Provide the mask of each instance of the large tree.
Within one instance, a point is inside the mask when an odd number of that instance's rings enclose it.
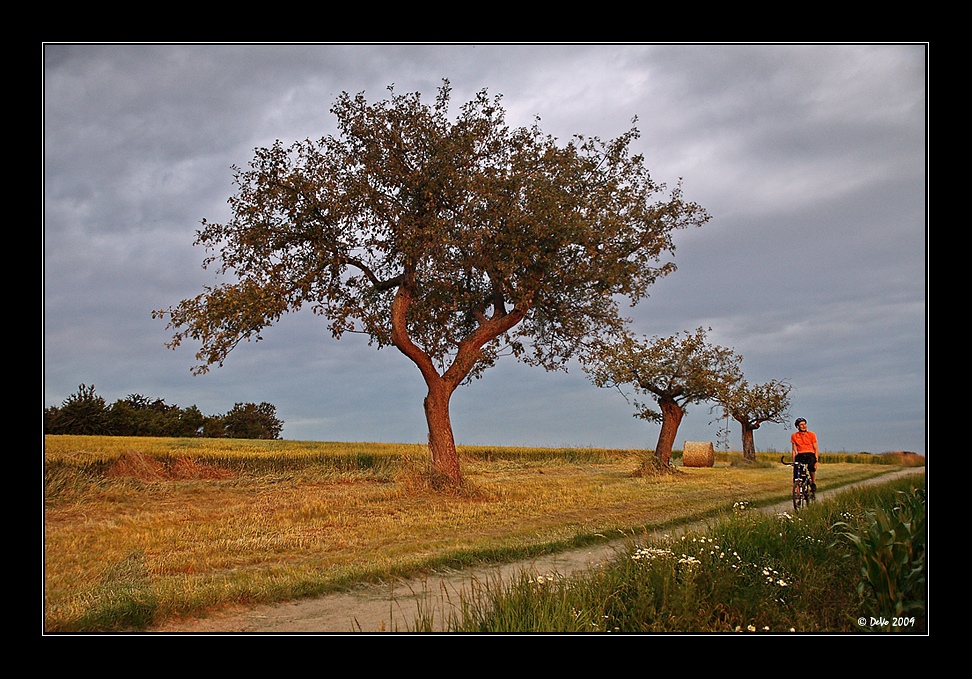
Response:
[[[755,461],[756,457],[754,441],[754,432],[763,422],[784,423],[788,418],[791,386],[785,382],[774,380],[761,384],[749,384],[746,380],[730,385],[718,395],[717,399],[725,417],[730,417],[740,423],[742,430],[742,450],[745,459]]]
[[[637,417],[661,424],[654,457],[646,457],[643,466],[668,468],[677,432],[688,405],[711,400],[742,378],[740,367],[741,357],[728,348],[710,344],[704,327],[692,333],[686,332],[670,336],[636,339],[628,334],[617,341],[600,346],[587,357],[586,369],[597,386],[623,391],[629,387],[637,394],[650,396],[658,406],[658,410],[635,400]]]
[[[450,84],[445,80],[432,106],[422,103],[419,93],[397,95],[370,105],[362,95],[341,94],[332,108],[339,134],[257,150],[248,170],[235,169],[236,194],[229,199],[232,216],[224,225],[204,221],[195,241],[212,253],[204,262],[233,279],[155,315],[168,316],[173,348],[188,338],[201,342],[196,372],[221,363],[242,340],[260,339],[260,330],[307,303],[328,320],[334,338],[349,332],[364,332],[379,349],[392,344],[418,367],[428,388],[424,403],[433,466],[455,485],[462,482],[449,411],[450,397],[460,384],[492,365],[504,350],[547,370],[564,367],[587,337],[621,332],[624,322],[617,309],[619,296],[637,303],[656,279],[675,269],[662,258],[673,251],[672,231],[708,221],[706,210],[652,180],[641,156],[630,153],[636,127],[611,142],[578,136],[563,144],[532,127],[508,128],[499,98],[482,91],[450,118]]]

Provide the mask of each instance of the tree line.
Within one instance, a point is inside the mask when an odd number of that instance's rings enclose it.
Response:
[[[152,399],[140,394],[132,394],[109,405],[104,398],[96,394],[94,385],[81,384],[76,392],[63,401],[61,406],[46,407],[44,411],[44,434],[57,434],[127,436],[190,437],[268,439],[279,439],[282,431],[283,421],[277,418],[275,406],[269,403],[236,403],[230,411],[223,415],[204,415],[195,404],[185,408],[168,404],[162,399]]]

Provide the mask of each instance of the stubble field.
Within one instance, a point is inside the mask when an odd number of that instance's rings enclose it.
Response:
[[[45,444],[45,631],[139,630],[237,605],[287,601],[444,568],[528,558],[678,525],[727,511],[738,501],[760,506],[788,496],[788,469],[778,464],[779,455],[763,455],[765,466],[736,466],[739,454],[721,454],[713,468],[681,468],[677,475],[636,478],[639,451],[471,448],[461,450],[467,487],[455,492],[436,491],[424,483],[424,449],[405,445],[100,437],[47,437]],[[822,492],[893,471],[874,456],[825,455],[817,480]]]

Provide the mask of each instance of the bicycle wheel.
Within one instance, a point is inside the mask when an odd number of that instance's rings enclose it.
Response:
[[[794,511],[798,511],[803,503],[803,493],[802,484],[798,481],[794,481],[792,495],[792,499]]]

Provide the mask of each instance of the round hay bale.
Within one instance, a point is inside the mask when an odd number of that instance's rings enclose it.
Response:
[[[688,467],[712,467],[714,464],[714,445],[710,442],[706,442],[686,441],[683,450],[683,466]]]

